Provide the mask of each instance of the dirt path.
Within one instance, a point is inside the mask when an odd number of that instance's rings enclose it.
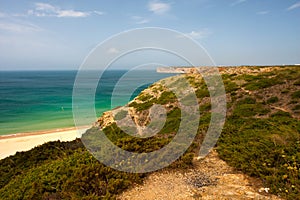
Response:
[[[117,199],[132,200],[152,200],[156,199],[163,200],[196,199],[217,200],[241,199],[246,200],[250,199],[267,200],[267,199],[276,200],[281,198],[269,194],[265,191],[269,189],[262,188],[262,183],[257,179],[251,178],[241,173],[235,171],[219,158],[216,152],[214,151],[201,161],[195,161],[195,168],[190,170],[182,171],[168,171],[156,172],[150,175],[141,186],[136,186],[120,195]]]

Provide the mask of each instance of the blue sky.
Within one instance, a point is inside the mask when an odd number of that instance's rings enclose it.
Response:
[[[91,50],[99,43],[111,36],[123,31],[130,29],[148,27],[159,27],[173,29],[183,33],[193,38],[207,50],[217,65],[238,65],[247,64],[251,65],[262,64],[289,64],[300,63],[300,0],[194,0],[182,1],[176,0],[160,1],[156,0],[106,1],[102,0],[88,1],[36,1],[0,0],[0,70],[55,69],[77,69]],[[125,68],[131,64],[130,59],[126,60]],[[164,64],[171,65],[177,64],[171,61]]]

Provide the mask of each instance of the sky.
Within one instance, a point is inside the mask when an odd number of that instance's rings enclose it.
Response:
[[[260,65],[293,64],[300,63],[300,0],[180,0],[132,0],[122,1],[113,0],[109,1],[101,0],[89,1],[60,1],[56,0],[50,1],[35,0],[37,1],[0,0],[0,70],[50,70],[78,69],[88,54],[100,43],[114,35],[127,30],[148,27],[158,27],[170,29],[181,32],[203,46],[217,65]],[[143,56],[130,56],[122,62],[117,62],[120,68],[127,68],[134,64],[135,60],[142,59]],[[165,59],[164,65],[181,65],[175,58]],[[111,54],[118,50],[111,48]]]

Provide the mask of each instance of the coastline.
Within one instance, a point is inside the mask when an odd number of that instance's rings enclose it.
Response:
[[[52,134],[50,133],[62,132],[66,131],[77,130],[86,128],[90,128],[90,126],[86,125],[88,126],[83,126],[76,128],[78,127],[70,127],[60,128],[45,130],[33,131],[27,132],[23,132],[10,134],[4,135],[0,135],[0,140],[5,139],[14,138],[30,136],[35,135]]]
[[[25,151],[27,151],[39,145],[41,145],[47,142],[60,140],[61,141],[70,141],[75,140],[75,139],[80,137],[80,135],[84,133],[91,126],[83,126],[81,127],[76,127],[60,128],[52,130],[39,131],[35,132],[27,132],[0,136],[0,159],[3,159],[9,156],[13,155],[18,152]]]

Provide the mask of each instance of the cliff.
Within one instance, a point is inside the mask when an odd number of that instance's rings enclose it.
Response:
[[[83,135],[82,141],[91,141],[88,151],[79,139],[74,141],[65,143],[53,142],[40,146],[30,151],[19,153],[0,161],[0,199],[113,199],[117,198],[132,199],[141,199],[148,195],[149,199],[161,198],[170,199],[210,199],[214,198],[223,199],[299,199],[300,191],[300,179],[299,175],[300,159],[300,69],[294,66],[278,67],[260,67],[219,68],[223,80],[226,93],[226,120],[219,139],[209,155],[202,159],[195,159],[198,155],[212,118],[211,94],[201,74],[193,73],[183,74],[165,79],[153,84],[125,106],[107,112],[95,122],[94,126]],[[188,110],[181,109],[192,104],[194,99],[186,97],[194,93],[200,114],[197,126],[194,126],[195,120],[194,116],[186,121],[187,125],[184,133],[188,135],[196,128],[196,134],[188,150],[169,166],[156,172],[136,174],[118,171],[106,166],[94,158],[89,151],[94,152],[94,157],[99,152],[103,151],[93,136],[103,131],[113,144],[128,152],[141,153],[154,152],[165,147],[175,139],[182,122],[180,117],[182,113],[194,114]],[[123,158],[116,152],[113,157],[107,159],[120,160],[114,168],[123,167],[129,171],[135,166],[134,158]],[[180,80],[188,80],[191,90],[179,90],[181,97],[177,97],[175,88],[184,88]],[[144,159],[145,167],[156,167],[157,163],[152,163]],[[164,154],[157,156],[169,160],[169,154]],[[178,149],[172,149],[175,153]],[[106,151],[107,155],[112,152]]]
[[[244,66],[240,67],[218,67],[219,71],[223,78],[227,95],[227,99],[228,103],[234,103],[246,97],[253,96],[258,102],[265,103],[269,101],[277,101],[272,104],[266,105],[266,108],[270,109],[270,112],[260,115],[260,117],[267,117],[279,110],[290,113],[294,118],[299,119],[300,116],[297,102],[291,93],[296,93],[299,89],[298,70],[299,72],[298,66],[277,66],[255,67]],[[159,81],[143,91],[137,97],[122,108],[122,107],[104,113],[95,124],[95,126],[105,127],[115,123],[114,116],[124,108],[128,109],[130,115],[136,125],[145,125],[150,122],[149,113],[149,108],[155,103],[167,103],[163,105],[169,113],[170,109],[178,107],[178,101],[173,100],[174,96],[164,96],[165,100],[160,99],[162,94],[170,91],[167,87],[163,86],[167,83],[170,85],[183,78],[189,80],[191,85],[194,87],[200,106],[207,104],[210,100],[209,93],[201,94],[206,88],[203,91],[199,90],[198,86],[205,87],[205,82],[199,72],[203,73],[209,69],[209,67],[194,68],[192,67],[167,67],[163,68],[158,68],[156,72],[163,73],[187,74],[185,75],[175,76]],[[232,107],[230,106],[228,110],[229,115]]]
[[[227,109],[227,120],[221,137],[216,148],[219,154],[214,153],[213,159],[216,165],[213,170],[217,175],[206,176],[218,181],[196,189],[185,182],[176,189],[186,188],[188,192],[181,192],[181,195],[172,195],[164,198],[171,199],[183,195],[186,200],[195,195],[207,199],[212,197],[222,199],[232,198],[237,199],[243,198],[278,199],[273,196],[267,196],[269,192],[278,194],[282,197],[290,198],[299,191],[296,189],[297,175],[293,175],[299,168],[299,151],[291,148],[299,149],[299,125],[300,113],[299,102],[300,70],[296,67],[288,67],[277,66],[273,67],[240,67],[218,68],[223,79],[226,91]],[[178,108],[179,104],[170,94],[162,99],[162,94],[171,91],[162,85],[175,83],[182,78],[188,79],[190,84],[194,87],[201,111],[201,115],[206,121],[210,114],[210,99],[205,82],[196,68],[167,68],[167,70],[158,69],[162,72],[183,74],[159,81],[144,91],[132,101],[125,106],[129,111],[131,117],[136,126],[144,127],[150,123],[149,112],[151,106],[155,103],[162,104],[168,113]],[[189,179],[184,173],[177,175],[170,173],[157,173],[154,180],[148,181],[146,185],[125,193],[121,198],[139,198],[150,193],[151,187],[155,187],[160,182],[170,185],[182,175],[182,180]],[[123,108],[105,113],[98,121],[97,126],[104,128],[101,124],[114,124],[114,116]],[[200,120],[199,133],[194,140],[199,143],[203,142],[203,136],[207,130],[207,122]],[[196,171],[206,170],[198,162],[203,163],[212,162],[207,158],[202,161],[194,160],[193,165],[198,167]],[[234,168],[220,174],[216,172],[226,169],[227,163],[222,163],[219,156]],[[164,197],[164,193],[168,192],[163,186],[159,186],[158,196]],[[247,174],[260,178],[260,180],[255,180],[235,170],[240,170]],[[196,143],[192,151],[197,156],[200,147]],[[294,172],[283,170],[284,166],[290,166]],[[278,157],[285,158],[285,153],[289,154],[289,160],[276,158]],[[278,176],[288,177],[279,182]],[[298,126],[293,131],[289,130],[291,126]],[[166,133],[163,129],[157,136]],[[274,147],[266,148],[261,145],[269,145]],[[240,138],[236,141],[231,141],[235,137]],[[107,123],[105,119],[106,116],[110,116]],[[243,135],[253,131],[252,135]],[[235,131],[236,135],[229,132]],[[293,159],[298,160],[293,164]],[[228,128],[233,125],[236,128]],[[166,137],[172,137],[168,133]],[[200,70],[205,72],[206,68]],[[288,124],[284,125],[286,119]],[[226,184],[233,187],[226,187]],[[237,178],[241,181],[236,182]],[[264,185],[261,180],[265,181]],[[249,183],[252,187],[248,187]]]

